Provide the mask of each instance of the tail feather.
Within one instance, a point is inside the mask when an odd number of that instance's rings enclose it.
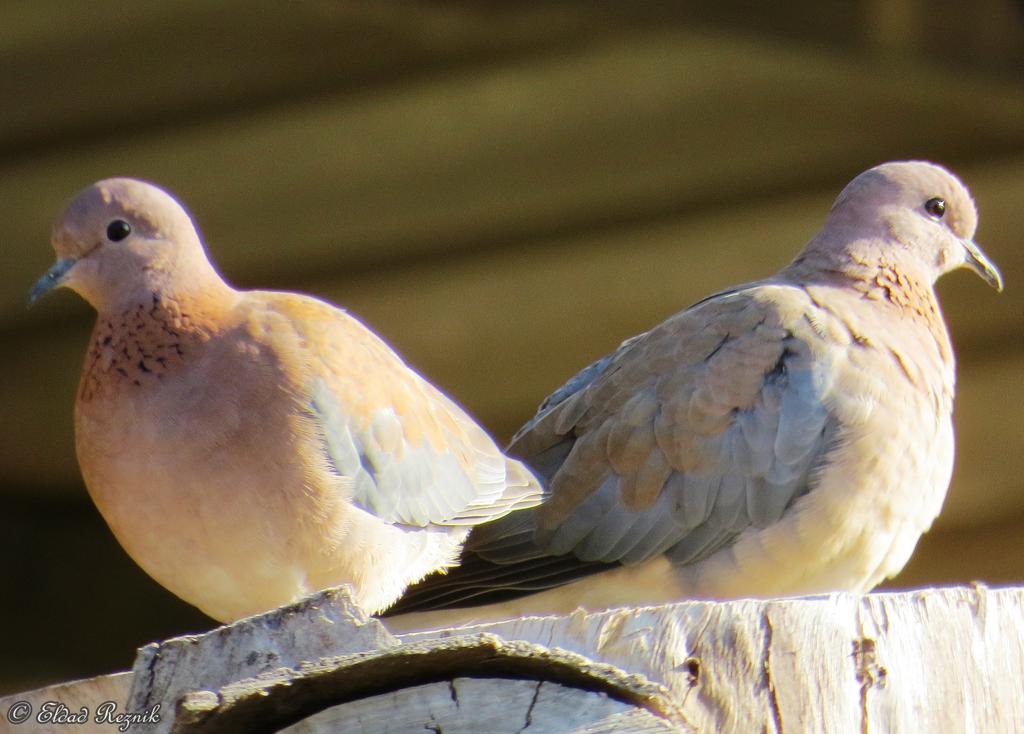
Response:
[[[480,606],[509,600],[565,585],[589,575],[607,570],[618,564],[582,561],[574,556],[544,556],[508,563],[495,563],[465,550],[460,565],[442,573],[434,573],[409,588],[400,600],[381,616],[388,617],[411,612]]]

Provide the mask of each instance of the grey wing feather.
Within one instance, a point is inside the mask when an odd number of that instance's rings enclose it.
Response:
[[[674,422],[665,417],[666,403],[660,403],[654,421],[668,421],[657,445],[671,453],[676,430],[694,429],[683,437],[698,460],[689,469],[671,468],[652,504],[622,502],[624,478],[611,467],[553,528],[538,520],[545,507],[521,512],[475,528],[467,544],[466,558],[472,557],[477,570],[473,585],[474,600],[493,601],[479,590],[487,573],[478,564],[489,564],[494,573],[501,572],[505,589],[516,580],[542,587],[547,554],[566,560],[566,578],[575,578],[619,564],[637,564],[662,553],[679,565],[696,563],[731,543],[748,527],[765,527],[777,521],[797,497],[810,490],[817,466],[830,451],[833,426],[825,403],[831,380],[830,364],[814,360],[804,338],[776,325],[768,327],[741,288],[701,302],[700,308],[716,308],[734,321],[759,315],[735,334],[723,327],[721,338],[702,332],[714,330],[716,323],[698,315],[693,319],[701,327],[688,336],[687,323],[658,329],[625,342],[618,351],[588,366],[547,399],[536,416],[514,437],[510,450],[523,446],[540,450],[527,456],[541,476],[549,480],[571,464],[591,432],[600,441],[601,416],[593,417],[594,403],[614,399],[607,421],[629,409],[629,396],[617,397],[630,384],[628,370],[644,370],[644,341],[653,338],[692,340],[699,354],[656,377],[673,389],[657,393],[664,401],[681,394],[682,408]],[[417,598],[429,608],[431,586],[446,593],[447,604],[459,604],[459,568],[444,579],[429,579]],[[715,416],[714,403],[732,390],[741,392],[743,400],[723,406],[724,429],[703,432],[706,415]],[[699,390],[709,388],[710,414],[693,413]],[[575,421],[587,414],[587,433],[576,436]],[[729,378],[728,369],[737,370],[736,380],[725,379],[721,393],[714,389],[716,378]],[[640,373],[632,395],[650,385]],[[627,433],[619,445],[630,447]],[[745,392],[736,386],[750,382]],[[532,434],[542,434],[539,445]]]
[[[419,527],[474,525],[535,505],[542,500],[542,490],[535,478],[520,462],[506,458],[482,431],[443,395],[436,395],[437,409],[452,411],[466,433],[465,441],[454,436],[448,451],[440,452],[425,442],[415,446],[404,440],[399,450],[381,445],[375,438],[376,422],[388,423],[386,430],[402,432],[394,413],[384,408],[373,416],[370,430],[357,431],[338,398],[325,381],[316,379],[311,386],[308,413],[319,430],[328,464],[340,475],[350,480],[353,503],[389,522]]]
[[[706,447],[718,453],[718,461],[702,470],[672,472],[653,506],[634,510],[617,501],[619,477],[612,475],[549,535],[538,533],[538,541],[552,553],[572,552],[584,560],[636,564],[664,552],[677,563],[695,563],[731,542],[749,526],[765,527],[779,520],[786,508],[801,494],[809,490],[814,469],[829,452],[830,420],[822,399],[827,366],[812,363],[804,345],[791,337],[778,368],[766,376],[762,389],[770,398],[758,401],[748,410],[737,410],[728,428]],[[650,517],[671,519],[658,525]]]

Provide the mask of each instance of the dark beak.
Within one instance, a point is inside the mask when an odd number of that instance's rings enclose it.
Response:
[[[35,304],[38,300],[54,289],[62,285],[68,273],[78,260],[74,258],[66,258],[57,261],[43,276],[36,281],[30,292],[28,305],[30,307]]]

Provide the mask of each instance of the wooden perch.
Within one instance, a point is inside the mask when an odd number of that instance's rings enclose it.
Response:
[[[160,704],[160,723],[130,730],[152,732],[277,732],[316,734],[330,731],[587,733],[610,732],[960,732],[1012,732],[1024,729],[1024,588],[991,589],[976,586],[900,593],[764,601],[704,602],[534,618],[395,636],[352,605],[345,590],[328,590],[297,604],[200,635],[174,639],[140,649],[127,691],[125,678],[106,677],[9,697],[0,702],[0,716],[16,701],[27,701],[37,709],[46,700],[72,701],[90,711],[119,692],[122,711],[145,712]],[[116,726],[75,726],[76,731],[116,732]]]
[[[441,640],[428,640],[394,646],[386,650],[331,658],[228,685],[217,691],[191,692],[179,699],[172,731],[202,734],[279,732],[282,725],[299,722],[285,732],[357,731],[365,718],[377,719],[381,731],[423,730],[432,724],[440,731],[454,727],[467,731],[496,732],[577,731],[579,725],[590,725],[586,731],[616,731],[608,726],[608,718],[626,715],[645,731],[679,731],[669,723],[681,724],[684,717],[663,688],[643,678],[570,652],[522,642],[507,642],[489,633]],[[532,725],[542,691],[557,702],[547,716],[559,724],[558,729]],[[323,712],[325,701],[332,707]]]

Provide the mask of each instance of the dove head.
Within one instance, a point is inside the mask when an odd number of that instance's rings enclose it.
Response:
[[[939,166],[922,161],[887,162],[860,174],[837,197],[825,228],[809,247],[841,248],[846,256],[861,264],[876,260],[893,265],[930,283],[951,270],[962,267],[969,267],[997,290],[1002,290],[1002,279],[998,270],[973,240],[977,224],[977,213],[971,194],[956,176]]]
[[[32,288],[30,303],[57,287],[68,287],[77,292],[99,311],[118,308],[136,301],[145,302],[156,296],[180,297],[184,292],[196,292],[200,289],[217,291],[228,288],[208,260],[192,220],[182,206],[171,196],[154,185],[129,178],[114,178],[95,183],[73,198],[53,228],[52,245],[58,261]]]

